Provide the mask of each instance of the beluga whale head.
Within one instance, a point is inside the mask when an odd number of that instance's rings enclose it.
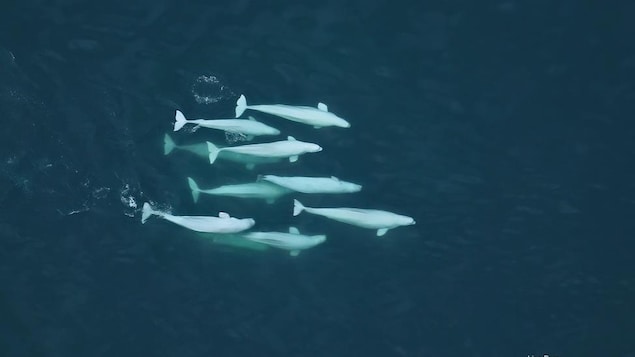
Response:
[[[249,228],[253,227],[255,224],[255,220],[251,218],[245,218],[247,219],[243,219],[244,224]]]
[[[307,146],[307,152],[311,152],[311,153],[323,151],[322,147],[316,144],[310,144],[308,145]]]
[[[345,128],[350,128],[351,126],[349,122],[341,118],[337,118],[340,119],[335,124],[335,126]]]
[[[401,216],[400,214],[398,221],[399,219],[399,225],[404,226],[411,225],[415,225],[416,223],[416,221],[411,217],[405,216]]]
[[[351,192],[352,193],[361,191],[362,187],[361,185],[353,183],[345,183],[344,186],[347,192]]]

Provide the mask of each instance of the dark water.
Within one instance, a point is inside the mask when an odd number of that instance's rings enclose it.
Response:
[[[6,3],[0,14],[0,202],[0,356],[528,356],[635,356],[635,271],[633,262],[635,190],[633,114],[635,110],[633,5],[585,5],[575,1],[470,2],[323,1],[319,3],[238,0],[222,5],[217,2],[117,1],[93,5],[67,0]],[[298,163],[264,166],[252,172],[231,164],[212,166],[184,152],[163,156],[163,134],[170,132],[175,109],[211,118],[231,115],[240,92],[253,102],[315,105],[320,100],[352,123],[351,129],[316,129],[266,116],[261,119],[299,138],[320,143],[326,150],[302,157]],[[292,200],[286,197],[272,206],[260,202],[207,198],[194,206],[184,177],[193,176],[210,186],[251,180],[259,173],[336,176],[364,184],[364,190],[356,195],[302,198],[308,205],[382,208],[416,217],[417,226],[395,229],[379,240],[373,232],[309,216],[291,217]],[[328,243],[293,258],[278,250],[252,251],[221,247],[158,219],[141,226],[135,205],[148,200],[173,209],[176,214],[213,214],[223,209],[239,217],[255,217],[259,229],[284,230],[292,223],[308,233],[328,233]],[[218,132],[174,133],[179,144],[225,140]]]

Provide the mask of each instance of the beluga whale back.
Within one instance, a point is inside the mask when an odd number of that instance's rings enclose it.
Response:
[[[222,130],[226,132],[240,134],[244,134],[249,137],[265,135],[276,135],[281,134],[279,130],[257,121],[250,117],[250,119],[216,119],[212,120],[200,119],[187,120],[181,111],[176,110],[174,127],[174,131],[179,131],[185,124],[195,124],[196,128],[201,127]]]
[[[306,153],[312,153],[322,151],[322,148],[317,144],[300,141],[289,135],[287,140],[267,143],[255,144],[249,144],[245,145],[219,148],[211,142],[207,142],[208,146],[210,164],[213,164],[220,153],[228,151],[245,155],[273,158],[288,158],[290,162],[294,162],[298,160],[299,155]]]
[[[310,125],[317,128],[332,126],[345,128],[349,128],[350,124],[344,119],[339,117],[333,113],[328,111],[327,105],[323,103],[319,103],[317,107],[299,106],[293,106],[281,104],[263,105],[248,105],[245,96],[241,95],[237,101],[235,112],[237,118],[241,116],[245,110],[249,109],[280,117],[293,121]]]
[[[416,223],[413,218],[381,210],[352,208],[313,208],[304,206],[300,201],[294,200],[293,216],[297,216],[303,211],[335,220],[341,222],[364,228],[373,229],[377,230],[377,236],[383,236],[390,229],[401,226],[412,225]]]
[[[166,220],[183,227],[195,231],[205,233],[236,233],[241,232],[250,228],[255,224],[255,220],[251,218],[240,219],[232,217],[227,213],[220,211],[218,217],[208,216],[175,216],[169,213],[153,209],[147,201],[143,206],[142,211],[142,218],[141,222],[145,223],[149,217],[155,215]]]
[[[257,156],[245,155],[229,151],[223,151],[219,154],[218,159],[244,164],[248,170],[253,170],[256,165],[266,164],[279,162],[282,158],[259,157]],[[176,149],[190,152],[209,161],[209,148],[207,142],[185,145],[177,145],[169,135],[165,133],[164,140],[164,155],[168,155]]]
[[[360,191],[363,187],[357,184],[341,180],[333,176],[329,177],[316,177],[294,176],[289,177],[272,175],[263,175],[259,177],[259,181],[266,181],[298,192],[311,194],[320,193],[351,193]]]
[[[256,198],[263,199],[268,203],[273,203],[276,199],[285,194],[292,191],[288,189],[269,182],[261,181],[241,184],[225,185],[210,189],[201,189],[195,181],[195,180],[188,176],[188,184],[192,193],[193,200],[195,203],[198,201],[200,193],[211,195],[224,196],[240,198]]]
[[[309,249],[326,241],[326,235],[318,235],[310,236],[301,234],[296,227],[289,227],[289,232],[249,232],[243,235],[244,238],[256,242],[281,249],[288,250],[291,256],[297,256],[301,250]]]

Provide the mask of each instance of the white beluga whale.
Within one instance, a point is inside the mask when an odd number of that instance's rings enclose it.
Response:
[[[143,206],[142,211],[142,218],[141,222],[145,223],[150,216],[155,215],[161,218],[183,227],[197,232],[208,233],[236,233],[244,231],[254,226],[255,220],[251,218],[240,219],[232,217],[227,212],[219,212],[218,217],[208,216],[175,216],[169,213],[153,209],[147,201]]]
[[[259,251],[263,251],[267,250],[272,247],[253,241],[247,239],[242,236],[243,233],[224,234],[208,233],[197,233],[200,237],[206,240],[211,242],[215,245],[219,246],[220,249],[228,248],[236,251],[240,250]]]
[[[242,163],[248,170],[252,170],[259,165],[275,163],[279,162],[285,158],[267,157],[262,157],[242,154],[230,151],[222,151],[217,158],[225,161],[229,161],[238,163]],[[207,144],[205,144],[206,148],[206,159],[209,159],[209,148]]]
[[[319,103],[317,107],[299,106],[293,106],[281,104],[263,105],[248,105],[245,96],[241,95],[237,101],[235,112],[236,117],[240,117],[244,111],[248,109],[257,111],[284,118],[293,121],[310,125],[316,128],[331,126],[346,128],[351,127],[347,121],[328,111],[328,107],[323,103]]]
[[[291,256],[297,256],[302,250],[309,249],[326,241],[326,235],[318,235],[310,236],[301,234],[296,227],[290,227],[288,233],[280,232],[249,232],[242,235],[243,237],[252,241],[278,248],[288,250]]]
[[[280,131],[263,123],[259,122],[252,118],[248,119],[216,119],[214,120],[198,119],[187,120],[181,111],[176,110],[174,127],[174,131],[179,131],[185,124],[193,124],[198,127],[202,127],[220,130],[231,133],[244,134],[250,137],[266,135],[279,135]]]
[[[206,142],[196,144],[186,145],[177,145],[169,135],[165,133],[164,138],[164,155],[169,155],[174,149],[180,150],[187,151],[199,156],[206,158],[208,157],[209,153]]]
[[[330,177],[306,177],[300,176],[288,177],[272,175],[264,175],[259,177],[259,181],[267,181],[294,191],[305,193],[351,193],[360,191],[363,187],[357,184],[340,180],[334,176]]]
[[[322,148],[317,144],[299,141],[289,135],[287,140],[267,143],[255,144],[249,144],[245,145],[219,148],[211,142],[207,142],[208,146],[210,163],[213,164],[221,152],[231,152],[259,157],[278,158],[288,158],[290,162],[296,162],[300,154],[311,153],[322,151]]]
[[[197,202],[201,193],[211,195],[232,197],[241,198],[253,198],[264,199],[267,203],[272,203],[278,198],[283,195],[291,192],[291,190],[274,184],[269,182],[257,182],[241,184],[225,185],[210,189],[200,189],[194,179],[188,176],[188,184],[191,190],[193,199],[195,203]]]
[[[413,218],[381,210],[350,208],[317,208],[305,207],[299,200],[294,200],[293,216],[297,216],[303,211],[335,220],[341,222],[364,228],[373,229],[377,230],[377,236],[383,236],[390,229],[402,226],[413,225],[416,223]]]
[[[244,164],[247,169],[252,170],[258,165],[274,163],[281,161],[283,158],[257,157],[259,156],[246,155],[229,151],[222,151],[217,158],[221,160]],[[186,145],[177,145],[169,135],[165,133],[164,140],[164,155],[168,155],[175,150],[180,150],[190,152],[209,161],[209,153],[208,144],[205,142]]]

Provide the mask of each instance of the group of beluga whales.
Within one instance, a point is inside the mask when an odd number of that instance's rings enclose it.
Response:
[[[325,104],[321,103],[314,107],[277,104],[269,105],[248,105],[245,96],[241,95],[237,101],[235,111],[235,118],[210,120],[204,119],[187,119],[183,113],[177,110],[175,116],[174,131],[178,131],[186,125],[195,125],[195,129],[202,128],[214,129],[243,136],[250,140],[258,136],[268,136],[279,135],[280,131],[253,118],[239,119],[247,109],[279,117],[318,128],[334,126],[348,129],[351,125],[345,120],[330,112]],[[289,227],[288,232],[266,232],[250,231],[255,224],[255,220],[251,218],[236,218],[225,212],[219,212],[218,216],[178,216],[156,209],[146,202],[142,209],[142,224],[151,216],[157,216],[178,225],[197,232],[238,236],[256,243],[286,250],[294,257],[302,251],[316,246],[326,241],[326,235],[303,235],[294,227]],[[271,203],[281,196],[294,193],[323,194],[352,193],[362,190],[361,185],[341,180],[333,176],[323,177],[259,175],[256,182],[222,186],[209,189],[201,189],[192,177],[187,178],[194,202],[198,201],[200,194],[226,196],[240,198],[259,198]],[[203,144],[177,146],[167,133],[164,139],[164,155],[168,154],[175,149],[185,150],[207,158],[211,165],[220,159],[244,163],[250,171],[258,164],[287,160],[292,163],[297,161],[300,155],[323,151],[318,144],[297,140],[289,135],[286,140],[234,146],[219,147],[209,141]],[[363,228],[375,230],[377,236],[383,236],[389,229],[415,224],[415,220],[410,217],[381,210],[342,207],[332,208],[314,208],[305,206],[294,198],[293,217],[305,212]]]

